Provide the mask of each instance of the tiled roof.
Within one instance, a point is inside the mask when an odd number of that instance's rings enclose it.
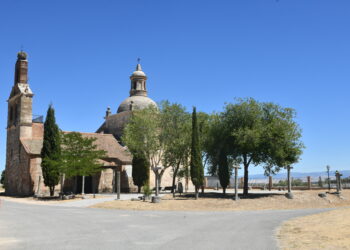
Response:
[[[119,160],[121,163],[126,164],[131,164],[132,158],[130,154],[125,148],[121,146],[112,134],[87,133],[81,133],[83,137],[90,137],[96,138],[95,144],[96,144],[98,149],[101,150],[105,150],[107,153],[108,158],[113,158]]]
[[[96,138],[95,144],[97,145],[97,150],[106,150],[108,159],[113,159],[118,161],[122,164],[131,164],[132,158],[128,151],[119,144],[112,134],[85,133],[80,133],[83,137]],[[40,156],[43,143],[43,139],[21,139],[22,144],[28,154]],[[63,132],[66,133],[71,133],[69,132]]]

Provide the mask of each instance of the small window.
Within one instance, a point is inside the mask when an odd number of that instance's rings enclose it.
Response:
[[[12,121],[13,119],[13,107],[10,107],[9,116],[9,120]]]

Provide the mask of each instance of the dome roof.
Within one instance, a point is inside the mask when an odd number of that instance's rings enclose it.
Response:
[[[132,78],[135,77],[146,77],[146,75],[142,70],[141,64],[138,63],[135,70],[130,77]]]
[[[147,106],[154,105],[156,108],[157,106],[157,105],[153,100],[148,97],[144,96],[138,96],[134,95],[136,96],[131,96],[127,98],[120,104],[118,108],[117,113],[120,113],[126,111],[143,109],[149,107]]]
[[[142,71],[137,70],[133,72],[131,76],[132,77],[136,77],[134,76],[138,77],[139,76],[146,77],[146,74]]]
[[[17,58],[20,60],[26,60],[27,59],[27,55],[24,51],[20,51],[19,53],[18,51]]]

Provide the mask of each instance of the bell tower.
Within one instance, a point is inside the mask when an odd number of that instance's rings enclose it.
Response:
[[[21,138],[31,138],[32,134],[32,102],[33,94],[29,86],[28,81],[28,66],[27,55],[24,51],[20,51],[17,56],[17,60],[15,65],[15,69],[14,84],[10,96],[8,100],[8,117],[7,128],[8,132],[12,130],[17,130],[18,136]]]
[[[147,77],[145,73],[142,70],[140,62],[140,59],[138,59],[138,63],[136,67],[136,69],[130,77],[131,83],[130,96],[147,96],[146,83]]]
[[[14,84],[11,91],[8,101],[7,137],[6,154],[6,168],[5,172],[6,178],[6,193],[10,195],[27,195],[31,194],[31,185],[29,159],[24,157],[25,151],[21,142],[24,139],[32,139],[32,102],[33,94],[28,83],[28,67],[27,54],[21,50],[17,55],[17,60],[15,66]]]

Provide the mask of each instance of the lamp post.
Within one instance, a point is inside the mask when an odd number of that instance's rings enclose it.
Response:
[[[155,196],[158,197],[159,193],[159,173],[158,171],[163,168],[161,167],[156,167],[154,168],[155,172],[154,170],[155,174]]]
[[[330,166],[328,165],[325,167],[327,168],[328,178],[328,189],[330,192],[330,187],[331,189],[330,184]]]
[[[337,193],[340,194],[341,189],[342,191],[341,182],[341,178],[342,174],[338,171],[335,172],[336,179]]]
[[[238,169],[240,169],[240,166],[239,165],[236,165],[232,167],[235,169],[235,195],[233,199],[237,201],[239,200],[238,191]]]

